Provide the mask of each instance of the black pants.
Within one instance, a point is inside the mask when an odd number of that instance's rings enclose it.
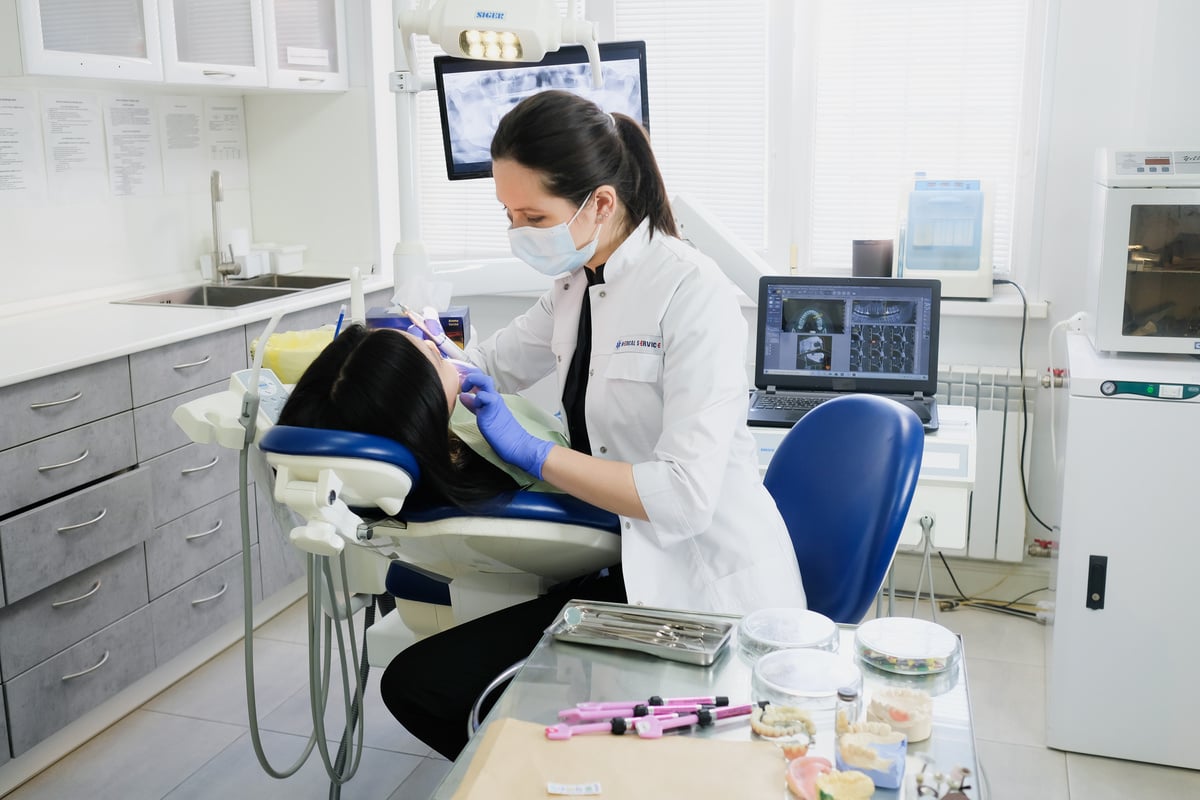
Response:
[[[571,598],[623,602],[627,601],[620,568],[611,568],[608,575],[571,582],[535,599],[489,614],[416,642],[398,654],[388,666],[381,679],[381,696],[391,713],[411,733],[448,759],[455,759],[467,743],[469,714],[477,698],[494,678],[511,665],[527,657],[562,608]],[[496,691],[483,708],[485,714],[500,692]]]

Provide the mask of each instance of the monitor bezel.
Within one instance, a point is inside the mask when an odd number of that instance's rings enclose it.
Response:
[[[757,387],[761,389],[769,385],[779,389],[807,390],[852,391],[898,394],[911,394],[919,391],[926,397],[935,396],[937,388],[941,307],[941,283],[935,279],[845,277],[841,278],[775,275],[760,278],[758,298],[756,357],[755,373]],[[825,376],[808,373],[801,375],[781,375],[773,372],[769,377],[764,372],[765,345],[762,336],[765,321],[769,288],[774,285],[805,286],[821,286],[904,287],[928,289],[931,294],[929,358],[929,373],[925,380],[911,379],[880,379]]]
[[[448,119],[444,77],[448,73],[476,72],[519,69],[534,69],[539,67],[589,63],[587,53],[583,45],[568,45],[549,53],[539,62],[488,61],[443,55],[435,57],[433,61],[443,150],[447,179],[452,181],[492,177],[491,161],[458,164],[454,161]],[[599,43],[598,47],[601,62],[637,60],[639,64],[642,126],[649,132],[650,126],[647,80],[646,44],[643,40]]]

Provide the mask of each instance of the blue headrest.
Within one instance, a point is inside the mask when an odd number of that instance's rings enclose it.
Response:
[[[614,514],[589,504],[570,495],[555,492],[515,491],[502,494],[471,509],[470,515],[555,522],[591,527],[619,533],[619,518]],[[436,507],[417,509],[405,508],[398,516],[408,522],[430,522],[464,515],[464,511],[455,507]]]
[[[370,459],[392,464],[407,472],[415,485],[419,480],[420,470],[416,460],[408,449],[399,443],[386,437],[354,432],[275,425],[264,434],[259,442],[259,448],[266,452],[288,455]]]

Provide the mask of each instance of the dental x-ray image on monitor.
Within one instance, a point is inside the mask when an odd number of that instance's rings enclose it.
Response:
[[[603,77],[603,88],[594,89],[587,54],[582,46],[568,46],[547,54],[543,60],[534,64],[486,61],[440,56],[433,59],[448,176],[451,180],[491,177],[490,144],[500,120],[517,102],[530,95],[548,89],[563,89],[590,99],[606,111],[627,114],[649,130],[645,42],[600,43],[599,48]]]

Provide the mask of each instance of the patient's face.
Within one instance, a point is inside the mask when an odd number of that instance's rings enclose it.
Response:
[[[430,361],[438,375],[447,399],[448,408],[452,412],[456,404],[460,388],[460,380],[458,372],[452,364],[443,358],[441,353],[433,342],[412,335],[404,331],[399,334],[404,336],[416,346],[426,357]]]

